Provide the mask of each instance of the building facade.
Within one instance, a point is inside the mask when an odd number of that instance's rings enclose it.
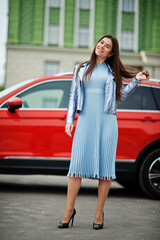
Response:
[[[126,64],[141,69],[147,68],[150,72],[152,78],[160,78],[160,20],[159,16],[160,8],[160,0],[26,0],[9,0],[9,21],[7,51],[7,55],[6,88],[14,84],[28,79],[47,75],[51,75],[62,72],[68,72],[72,71],[75,64],[89,59],[91,52],[95,44],[100,37],[106,34],[112,34],[118,38],[120,47],[122,61]]]

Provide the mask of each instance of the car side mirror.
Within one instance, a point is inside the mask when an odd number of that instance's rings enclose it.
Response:
[[[8,110],[10,113],[15,113],[15,110],[20,108],[21,106],[22,108],[22,100],[18,97],[14,97],[12,98],[7,102]]]

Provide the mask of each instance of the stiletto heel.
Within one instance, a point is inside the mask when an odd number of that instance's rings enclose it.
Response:
[[[104,216],[104,211],[103,214],[102,224],[99,224],[93,223],[93,228],[94,230],[98,230],[103,228]]]
[[[62,221],[58,224],[58,228],[68,228],[69,226],[70,220],[71,222],[71,226],[73,226],[74,218],[74,217],[76,214],[76,210],[74,209],[73,213],[70,219],[67,223],[63,223]]]
[[[73,226],[74,219],[74,215],[71,222],[71,226]]]

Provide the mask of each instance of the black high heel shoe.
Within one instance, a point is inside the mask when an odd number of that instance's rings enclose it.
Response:
[[[93,223],[93,228],[94,230],[98,230],[103,228],[104,216],[104,211],[103,213],[103,217],[102,224],[99,224]]]
[[[73,226],[73,222],[74,222],[74,217],[76,215],[76,210],[74,209],[72,216],[71,216],[70,220],[67,223],[64,223],[62,221],[58,224],[58,228],[68,228],[69,226],[70,221],[71,221],[71,226]],[[72,221],[71,221],[72,220]]]

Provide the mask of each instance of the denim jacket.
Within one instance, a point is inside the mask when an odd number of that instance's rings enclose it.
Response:
[[[66,120],[66,124],[70,123],[74,124],[74,121],[75,113],[81,111],[83,107],[84,97],[83,88],[83,84],[82,80],[83,76],[89,65],[89,62],[85,62],[81,67],[77,75],[78,63],[75,67],[73,73],[73,77],[70,92],[70,93],[67,116]],[[108,77],[106,78],[105,91],[105,95],[104,112],[107,113],[112,114],[116,114],[117,103],[116,102],[116,84],[114,80],[114,73],[110,66],[108,64],[108,69],[109,69],[108,73]],[[133,92],[140,83],[142,81],[138,81],[134,76],[131,81],[128,85],[124,85],[122,82],[121,93],[121,97],[120,102],[121,102],[125,101],[128,96]]]

